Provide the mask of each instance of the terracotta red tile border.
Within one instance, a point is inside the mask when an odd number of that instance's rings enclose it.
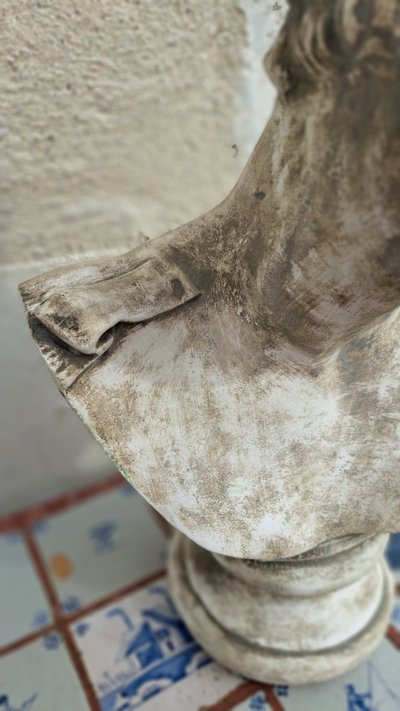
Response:
[[[65,644],[68,650],[71,661],[77,673],[86,696],[86,697],[90,711],[101,711],[100,705],[97,699],[95,691],[85,667],[81,655],[74,642],[71,632],[65,624],[62,629],[62,632]]]
[[[386,637],[393,643],[396,648],[400,650],[400,632],[397,630],[391,625],[388,629],[386,633]]]
[[[126,595],[133,593],[142,588],[147,586],[152,583],[165,576],[166,572],[164,568],[119,589],[110,594],[99,599],[81,608],[75,612],[70,614],[69,615],[60,611],[63,619],[67,624],[70,624],[120,599]]]
[[[199,711],[231,711],[234,707],[250,698],[259,691],[263,692],[266,700],[273,711],[286,711],[273,691],[273,687],[256,682],[251,682],[249,681],[241,684],[223,698],[211,706],[200,707]]]
[[[276,696],[274,691],[272,687],[267,687],[265,692],[266,698],[267,701],[273,710],[274,711],[285,711],[285,710],[280,701],[278,697]]]
[[[62,638],[68,651],[72,663],[76,671],[87,700],[90,711],[100,711],[100,707],[96,697],[95,691],[91,683],[78,650],[74,643],[71,633],[68,627],[67,621],[63,618],[56,593],[47,571],[46,566],[40,551],[32,534],[29,529],[24,529],[24,533],[27,546],[34,567],[38,577],[43,587],[53,614],[55,623],[55,628]]]
[[[33,632],[7,644],[0,647],[0,657],[4,656],[18,650],[23,647],[40,639],[51,633],[56,631],[56,628],[54,624],[52,624],[34,631]]]
[[[94,497],[115,489],[125,486],[130,486],[120,474],[114,473],[111,477],[89,485],[34,506],[13,513],[1,519],[0,520],[0,534],[15,529],[25,528],[30,526],[41,519],[58,513]]]
[[[58,633],[63,640],[79,679],[82,688],[85,694],[90,711],[101,711],[94,689],[86,670],[80,653],[74,642],[69,626],[73,621],[103,607],[113,601],[148,584],[164,575],[165,571],[161,570],[115,592],[83,608],[73,615],[65,615],[61,608],[44,560],[31,529],[33,523],[66,510],[76,505],[117,488],[127,485],[124,479],[117,473],[107,479],[96,483],[46,502],[12,514],[0,520],[0,533],[5,533],[15,529],[23,536],[33,567],[46,595],[54,619],[54,623],[31,633],[0,648],[0,656],[12,653],[44,637],[50,633]]]

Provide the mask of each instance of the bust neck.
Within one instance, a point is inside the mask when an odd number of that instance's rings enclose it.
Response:
[[[299,119],[278,104],[273,117],[267,126],[242,176],[229,199],[231,205],[238,202],[248,222],[248,263],[257,287],[258,308],[274,330],[292,345],[313,358],[322,358],[334,350],[347,338],[386,316],[397,307],[400,301],[399,274],[400,270],[399,257],[400,238],[395,236],[390,206],[385,207],[385,193],[383,189],[380,204],[375,183],[376,171],[372,174],[365,160],[363,173],[359,174],[346,150],[346,146],[328,139],[324,129],[317,131],[308,119]]]

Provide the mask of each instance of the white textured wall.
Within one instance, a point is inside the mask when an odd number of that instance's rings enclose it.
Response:
[[[1,382],[0,389],[1,512],[65,490],[112,470],[109,462],[58,393],[31,342],[16,291],[17,283],[62,257],[84,253],[120,252],[139,243],[144,233],[151,237],[190,219],[214,205],[230,190],[259,134],[272,105],[274,93],[262,70],[261,59],[283,16],[284,3],[265,0],[79,0],[1,0],[0,9],[0,262],[4,267],[0,285]]]
[[[246,38],[245,17],[232,0],[184,2],[173,0],[2,0],[0,13],[1,97],[0,211],[2,259],[14,263],[27,256],[43,260],[64,253],[132,246],[141,231],[152,236],[191,218],[224,196],[236,174],[231,146],[234,141],[232,115],[243,62],[241,49]]]

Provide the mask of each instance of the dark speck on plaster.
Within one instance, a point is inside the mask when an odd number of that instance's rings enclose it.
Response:
[[[266,193],[262,191],[258,191],[254,193],[254,198],[255,196],[256,200],[261,201],[265,199]]]
[[[174,297],[178,298],[179,299],[183,296],[184,292],[185,291],[183,286],[179,279],[175,278],[176,279],[173,279],[171,283]]]

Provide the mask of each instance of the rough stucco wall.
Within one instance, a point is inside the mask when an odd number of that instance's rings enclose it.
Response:
[[[0,10],[0,195],[1,262],[12,263],[27,259],[46,260],[55,256],[89,251],[120,250],[135,245],[142,232],[153,236],[192,218],[222,199],[232,186],[241,165],[233,156],[235,99],[243,65],[242,48],[246,41],[245,17],[233,0],[195,2],[140,0],[17,0],[3,0]]]

